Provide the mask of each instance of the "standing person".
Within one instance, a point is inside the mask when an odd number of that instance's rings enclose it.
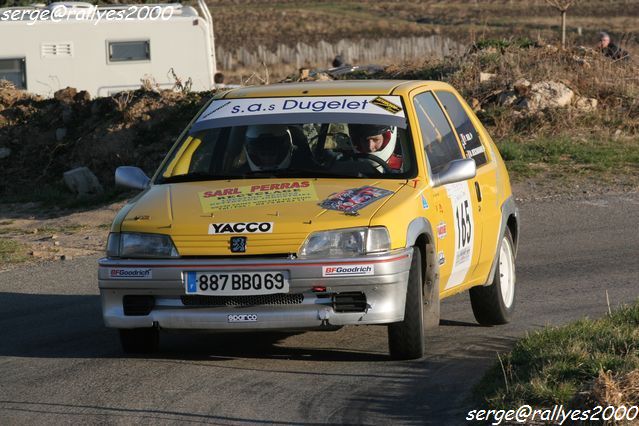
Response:
[[[629,61],[630,57],[629,53],[612,42],[609,34],[605,32],[601,32],[599,35],[599,40],[598,47],[605,56],[610,58],[616,61],[621,60],[625,61]]]

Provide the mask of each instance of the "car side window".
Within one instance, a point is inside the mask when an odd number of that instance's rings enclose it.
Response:
[[[467,158],[474,158],[477,167],[484,165],[487,161],[484,147],[481,142],[477,131],[463,107],[457,98],[453,93],[445,91],[435,91],[436,95],[446,110],[456,130],[465,152]]]
[[[431,92],[425,92],[414,97],[414,104],[418,119],[424,145],[424,149],[428,159],[432,173],[439,173],[445,165],[454,160],[463,158],[460,148],[448,121],[434,96]]]

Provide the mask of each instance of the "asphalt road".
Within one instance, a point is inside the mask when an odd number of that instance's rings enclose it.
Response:
[[[161,354],[148,358],[121,355],[116,332],[103,327],[96,281],[96,257],[20,268],[0,274],[0,424],[82,423],[141,424],[201,423],[224,424],[463,424],[467,410],[480,407],[469,401],[470,391],[487,367],[521,335],[549,324],[561,324],[586,316],[597,317],[607,313],[606,290],[612,307],[635,300],[639,295],[639,193],[577,200],[529,202],[520,205],[523,224],[518,260],[517,316],[512,324],[498,327],[480,327],[475,324],[466,293],[442,302],[442,326],[428,334],[427,358],[419,361],[397,362],[388,360],[385,327],[347,327],[337,332],[317,332],[292,335],[162,335]]]

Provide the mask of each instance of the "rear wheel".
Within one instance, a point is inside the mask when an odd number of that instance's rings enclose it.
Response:
[[[515,309],[515,261],[512,236],[508,228],[507,228],[500,246],[498,261],[492,285],[480,287],[475,287],[470,289],[470,296],[473,312],[476,319],[481,325],[498,325],[510,322]]]
[[[395,323],[388,325],[388,336],[389,350],[391,358],[400,360],[421,358],[424,354],[424,303],[422,285],[422,259],[419,247],[414,247],[408,282],[404,319],[402,322]]]
[[[155,326],[150,328],[119,329],[120,341],[123,352],[128,353],[152,353],[157,351],[159,346],[159,331]]]

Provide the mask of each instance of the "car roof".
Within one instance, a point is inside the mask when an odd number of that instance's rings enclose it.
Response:
[[[226,92],[223,98],[248,98],[298,96],[354,95],[403,95],[418,87],[429,86],[424,88],[438,89],[451,86],[445,83],[437,81],[409,80],[341,80],[337,81],[323,81],[288,83],[243,87]]]

